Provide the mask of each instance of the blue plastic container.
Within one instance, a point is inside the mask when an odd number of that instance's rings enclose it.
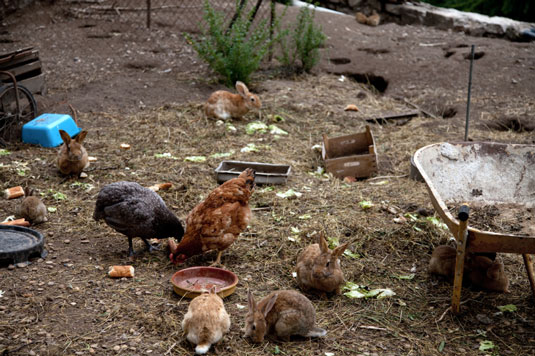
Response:
[[[57,114],[45,113],[22,126],[22,141],[26,143],[37,144],[46,147],[56,147],[63,143],[63,141],[59,133],[60,129],[65,131],[72,137],[76,136],[81,130],[70,116],[66,114]]]

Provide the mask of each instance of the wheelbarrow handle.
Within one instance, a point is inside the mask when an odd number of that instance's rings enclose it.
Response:
[[[466,203],[462,205],[461,206],[459,210],[458,217],[460,221],[467,221],[469,217],[470,207]]]

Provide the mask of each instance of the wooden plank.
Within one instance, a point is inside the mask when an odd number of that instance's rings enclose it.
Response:
[[[33,50],[26,55],[21,56],[7,57],[0,59],[0,70],[7,70],[21,64],[27,63],[39,59],[39,53],[37,50]]]
[[[342,179],[347,176],[352,176],[358,178],[364,178],[368,177],[372,174],[377,172],[377,160],[375,154],[368,154],[364,155],[356,155],[332,159],[325,160],[325,167],[327,172],[331,173],[336,177]]]
[[[32,47],[27,47],[18,50],[6,53],[4,53],[0,54],[0,59],[12,56],[15,56],[25,52],[30,51],[34,48]]]
[[[369,137],[366,132],[361,132],[363,133],[358,133],[339,137],[331,138],[324,137],[324,145],[326,148],[326,157],[330,158],[334,158],[347,156],[357,154],[363,154],[368,153],[368,146],[373,143],[369,139]]]
[[[32,72],[32,71],[36,71],[36,74],[41,74],[41,62],[38,60],[29,63],[18,66],[8,70],[6,70],[10,72],[17,78],[24,74]],[[3,82],[9,83],[12,80],[8,79],[5,75],[0,77],[1,78]]]
[[[415,110],[407,112],[393,114],[389,114],[372,118],[366,119],[367,122],[373,123],[384,124],[388,122],[389,120],[410,119],[419,115],[420,111],[416,110]]]
[[[23,85],[25,87],[33,94],[38,93],[44,95],[46,94],[46,85],[45,80],[44,73],[42,73],[37,76],[19,81],[18,82],[19,85]]]

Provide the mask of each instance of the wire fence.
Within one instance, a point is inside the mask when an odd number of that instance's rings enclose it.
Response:
[[[179,31],[195,33],[200,31],[204,22],[203,17],[205,1],[201,0],[68,0],[70,6],[69,10],[73,16],[81,18],[88,18],[99,20],[126,22],[145,26],[150,28],[155,27],[173,27]],[[274,8],[274,0],[207,0],[216,11],[224,14],[227,24],[231,24],[239,9],[246,12],[253,11],[255,24],[263,20],[272,21]]]

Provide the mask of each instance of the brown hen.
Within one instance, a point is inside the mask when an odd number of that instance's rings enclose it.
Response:
[[[230,246],[247,226],[252,214],[248,203],[254,188],[255,171],[248,167],[239,176],[224,183],[212,191],[205,200],[196,206],[189,214],[186,219],[186,231],[181,241],[177,246],[171,238],[169,244],[171,261],[175,264],[184,262],[187,258],[213,250],[218,250],[216,261],[212,265],[220,265],[222,251]]]

